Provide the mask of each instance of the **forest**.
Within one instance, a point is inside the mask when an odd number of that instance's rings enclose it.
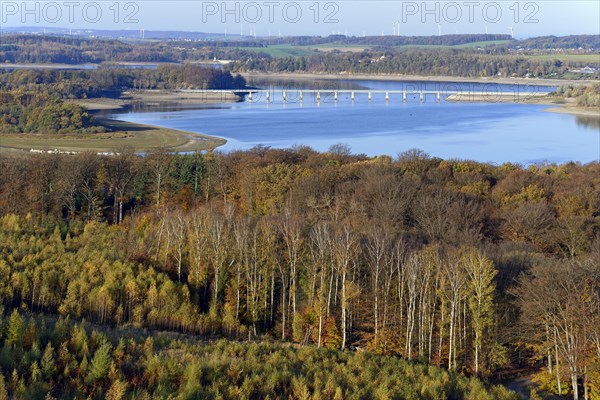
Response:
[[[600,60],[587,60],[564,58],[565,52],[594,56],[598,54],[599,43],[596,35],[533,38],[520,41],[509,40],[509,35],[454,35],[411,37],[386,36],[378,37],[348,37],[337,35],[326,37],[248,38],[212,41],[186,41],[178,40],[140,43],[111,40],[90,39],[56,36],[22,35],[4,35],[0,47],[0,63],[63,63],[67,64],[133,62],[157,62],[180,63],[218,59],[235,61],[232,65],[225,67],[235,72],[259,71],[264,72],[360,73],[379,74],[400,74],[444,76],[481,77],[503,76],[560,78],[567,74],[570,78],[597,79],[599,74],[572,74],[570,71],[590,65],[599,68]],[[300,56],[274,57],[260,50],[275,45],[306,46],[319,46],[329,44],[340,48],[333,51],[320,51],[312,48],[309,55]],[[343,52],[344,46],[365,46],[362,52]]]
[[[105,131],[104,127],[95,124],[95,118],[83,108],[77,105],[65,102],[47,92],[30,92],[22,90],[0,90],[0,133],[45,133],[49,134],[60,133],[97,133]]]
[[[577,399],[600,399],[600,164],[494,165],[458,160],[442,160],[413,149],[393,157],[356,155],[342,143],[321,154],[307,147],[277,150],[262,146],[243,152],[173,155],[159,149],[142,157],[125,148],[115,150],[115,156],[0,153],[0,300],[4,308],[0,392],[21,398],[38,389],[41,397],[73,395],[160,398],[162,393],[176,393],[183,398],[289,397],[296,398],[515,398],[503,389],[478,382],[495,382],[518,373],[534,373],[541,390]],[[235,342],[214,341],[218,336]],[[323,372],[337,367],[340,373]]]
[[[119,97],[123,91],[135,89],[163,89],[167,90],[182,89],[242,89],[246,87],[246,80],[240,75],[232,75],[231,72],[194,64],[166,64],[153,69],[125,69],[117,68],[110,64],[106,64],[95,70],[45,70],[33,69],[6,71],[0,70],[0,90],[22,90],[34,92],[47,92],[63,99],[77,99],[97,97]]]
[[[574,68],[584,67],[589,64],[581,61],[560,61],[558,54],[555,59],[536,58],[513,52],[508,52],[502,48],[479,51],[472,49],[435,48],[403,48],[390,50],[382,49],[367,49],[361,52],[333,52],[313,54],[304,56],[275,58],[262,53],[257,56],[234,63],[230,68],[237,72],[257,71],[266,72],[290,72],[362,74],[396,74],[438,76],[456,76],[477,78],[498,76],[511,77],[559,78]],[[597,79],[597,73],[579,77],[587,79]],[[597,65],[599,61],[591,65]]]
[[[439,368],[411,363],[397,358],[383,357],[363,352],[357,353],[264,342],[245,343],[227,340],[199,341],[190,336],[151,332],[133,329],[112,329],[83,322],[75,323],[67,318],[25,317],[15,310],[1,321],[7,332],[1,337],[0,366],[9,373],[0,375],[0,398],[51,399],[61,398],[120,399],[256,399],[279,398],[302,399],[389,399],[393,398],[426,399],[518,400],[518,396],[499,386],[486,386],[476,379]]]
[[[35,70],[0,71],[0,135],[4,133],[34,133],[53,134],[76,133],[81,134],[106,132],[106,127],[96,123],[95,117],[82,107],[66,100],[102,97],[119,98],[125,91],[138,89],[238,89],[246,87],[246,80],[238,75],[234,77],[230,72],[189,64],[182,65],[163,65],[156,69],[150,70],[141,69],[131,70],[116,69],[109,66],[97,70],[85,71]]]

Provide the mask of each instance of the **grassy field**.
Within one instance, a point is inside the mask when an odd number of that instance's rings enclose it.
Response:
[[[242,47],[242,49],[259,53],[265,53],[275,58],[280,58],[293,56],[298,57],[307,55],[315,53],[307,47],[287,45],[273,45],[275,46],[263,47]]]
[[[259,52],[263,52],[275,58],[290,57],[290,56],[297,57],[313,54],[317,51],[324,52],[329,52],[338,50],[344,52],[360,52],[370,48],[371,46],[364,45],[346,44],[333,42],[318,45],[296,46],[287,44],[283,45],[277,45],[265,47],[243,47],[244,50]],[[506,40],[499,40],[497,41],[486,41],[469,43],[455,46],[433,45],[413,45],[399,46],[396,48],[408,48],[412,47],[427,48],[468,48],[483,47],[493,45],[502,44],[510,42]]]
[[[463,48],[468,48],[483,47],[495,45],[500,45],[509,43],[513,42],[510,40],[498,40],[494,41],[484,41],[468,43],[454,46],[448,46],[446,47]]]
[[[496,41],[483,41],[468,43],[457,45],[408,45],[398,46],[395,48],[473,48],[482,47],[503,44],[512,42],[508,40],[498,40]]]
[[[146,151],[156,148],[164,148],[176,152],[189,152],[205,150],[212,150],[226,143],[224,139],[187,132],[108,119],[97,119],[100,123],[109,129],[110,133],[98,134],[43,135],[39,134],[0,134],[0,148],[26,150],[35,149],[42,150],[79,151],[109,152],[124,146],[130,147],[138,151]]]
[[[364,45],[352,44],[330,43],[320,45],[312,46],[304,46],[307,48],[313,49],[324,52],[329,52],[338,50],[344,52],[360,52],[370,48],[370,46]]]
[[[567,61],[576,62],[587,63],[596,65],[600,65],[600,53],[598,54],[554,54],[532,55],[527,55],[523,57],[536,60],[547,60],[551,61],[556,60],[560,60],[564,62],[569,62]]]

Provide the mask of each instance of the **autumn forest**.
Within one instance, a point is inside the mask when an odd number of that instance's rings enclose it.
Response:
[[[355,155],[346,145],[334,145],[324,154],[305,147],[278,150],[262,147],[240,152],[176,155],[159,150],[141,156],[126,148],[116,149],[114,156],[0,153],[0,299],[3,318],[0,324],[0,398],[228,398],[519,399],[497,383],[523,372],[532,373],[543,392],[588,399],[600,399],[600,167],[599,163],[526,166],[436,159],[419,150],[409,150],[395,157]]]

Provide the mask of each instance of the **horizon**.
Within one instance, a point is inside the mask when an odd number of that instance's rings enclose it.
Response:
[[[25,35],[58,36],[64,37],[69,36],[75,37],[98,38],[129,39],[134,39],[134,37],[110,36],[111,37],[81,35],[83,33],[112,32],[134,32],[140,35],[144,34],[146,40],[168,40],[176,38],[165,37],[161,38],[147,36],[151,33],[170,33],[212,36],[212,40],[219,39],[229,39],[242,38],[247,40],[262,39],[308,37],[316,37],[325,38],[338,36],[342,36],[349,39],[354,38],[367,38],[382,37],[381,35],[347,35],[335,33],[325,34],[313,34],[283,35],[279,36],[275,35],[243,35],[228,33],[227,34],[209,31],[199,31],[168,29],[159,29],[101,28],[70,28],[63,26],[24,26],[20,27],[0,27],[0,35]],[[416,38],[427,38],[457,36],[474,36],[481,35],[496,36],[500,35],[509,36],[511,34],[501,33],[442,33],[441,35],[427,34],[402,34],[398,35],[386,34],[383,37]],[[519,41],[538,38],[551,37],[561,38],[579,36],[594,36],[594,34],[577,33],[561,35],[550,34],[519,37],[515,36],[512,40]],[[175,39],[182,40],[202,40],[181,37]]]
[[[232,37],[322,36],[343,35],[350,37],[375,36],[433,36],[459,34],[510,34],[516,39],[545,36],[600,35],[600,26],[596,17],[600,14],[600,2],[581,0],[573,2],[561,2],[549,0],[534,2],[474,2],[435,1],[421,2],[409,1],[401,2],[381,1],[369,2],[366,8],[362,2],[351,0],[332,2],[283,1],[245,2],[228,1],[224,2],[179,0],[172,2],[144,1],[133,2],[101,2],[0,1],[0,32],[4,29],[34,28],[43,29],[162,31],[217,34]]]

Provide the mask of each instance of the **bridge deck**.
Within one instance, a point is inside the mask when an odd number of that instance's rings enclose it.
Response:
[[[430,94],[450,95],[455,94],[466,94],[476,96],[511,95],[530,96],[544,96],[550,94],[550,92],[536,91],[507,91],[497,90],[481,91],[459,90],[411,90],[407,89],[403,90],[374,90],[362,89],[358,90],[344,89],[331,89],[327,88],[321,89],[307,89],[293,88],[283,89],[280,88],[276,89],[254,89],[232,90],[213,90],[209,89],[203,90],[196,90],[192,89],[178,90],[178,92],[187,93],[229,93],[252,94],[292,93],[312,94],[327,93],[350,94],[408,94],[421,94],[425,95]]]

